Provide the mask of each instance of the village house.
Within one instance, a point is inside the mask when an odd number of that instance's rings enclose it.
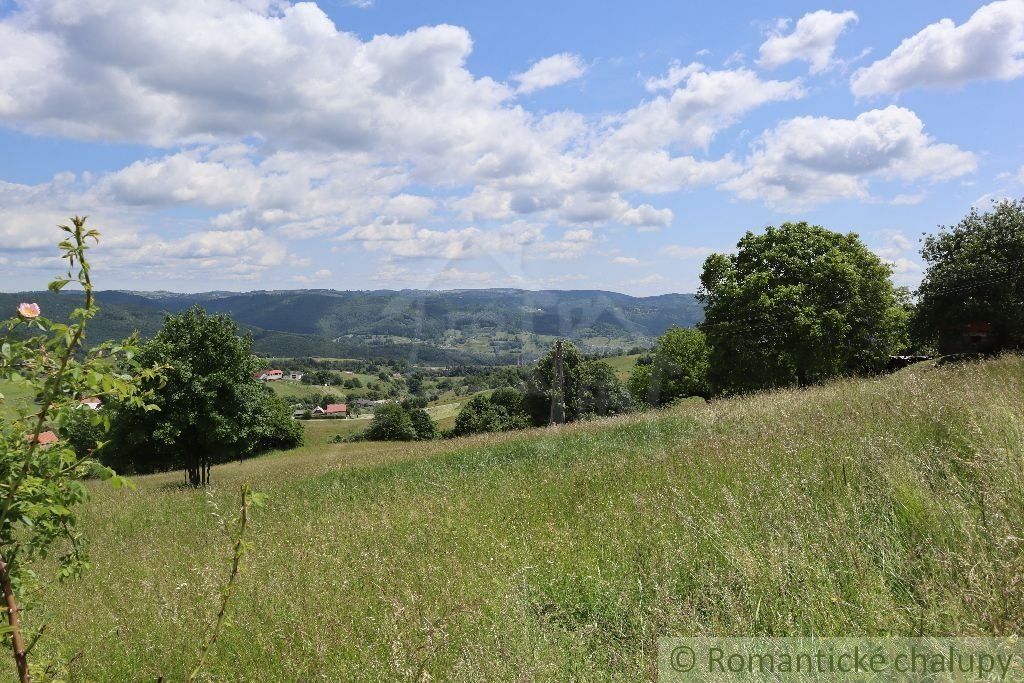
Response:
[[[98,410],[102,406],[102,401],[97,397],[88,397],[80,399],[80,405],[83,407],[94,410]]]
[[[326,408],[325,415],[333,417],[346,417],[348,412],[346,404],[328,404]]]
[[[373,407],[391,402],[389,399],[385,399],[373,400],[361,398],[355,401],[355,404],[360,407]]]
[[[45,447],[50,446],[58,442],[59,440],[58,436],[52,431],[44,431],[39,434],[36,443],[41,447]],[[25,441],[32,441],[32,434],[25,434]]]
[[[273,369],[268,369],[259,371],[253,374],[256,380],[263,381],[277,381],[283,379],[285,373],[281,370]]]
[[[287,375],[287,379],[295,381],[300,381],[304,375],[304,373],[297,371],[290,371]]]

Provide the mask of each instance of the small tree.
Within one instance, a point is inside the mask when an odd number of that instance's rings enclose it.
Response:
[[[610,365],[604,361],[590,360],[584,362],[581,368],[579,406],[575,409],[576,418],[609,416],[630,411],[633,406],[633,401],[627,389],[619,379]]]
[[[458,436],[480,433],[501,432],[530,427],[531,421],[525,407],[522,394],[511,389],[506,388],[494,391],[490,396],[476,395],[460,408],[452,434]]]
[[[283,448],[298,445],[302,440],[302,426],[292,419],[287,404],[253,376],[260,363],[251,353],[252,338],[238,336],[237,324],[227,315],[209,316],[197,306],[177,315],[169,316],[153,340],[145,345],[139,355],[140,362],[167,365],[164,383],[152,387],[159,412],[145,411],[130,405],[118,406],[110,462],[123,469],[138,472],[147,472],[184,468],[190,485],[207,485],[213,464],[252,456],[270,448]]]
[[[568,341],[558,340],[547,354],[537,362],[534,371],[534,381],[545,400],[551,422],[558,423],[577,419],[580,400],[580,369],[584,360],[576,346]],[[535,415],[535,421],[543,425],[543,416]]]
[[[598,360],[585,360],[575,345],[568,341],[558,341],[546,356],[539,360],[534,370],[533,383],[526,399],[527,409],[532,416],[535,424],[546,424],[546,414],[554,417],[553,422],[569,422],[590,416],[600,416],[627,411],[632,405],[631,398],[609,364]]]
[[[678,398],[693,396],[709,397],[708,376],[710,352],[704,334],[697,329],[673,327],[660,337],[650,363],[635,365],[629,381],[629,388],[635,399],[653,406],[666,404]]]
[[[75,427],[79,435],[82,420],[102,434],[109,425],[110,412],[82,409],[82,397],[101,397],[104,402],[116,402],[144,412],[154,409],[140,385],[158,386],[159,367],[144,368],[137,359],[135,339],[121,344],[107,343],[83,354],[81,350],[88,324],[97,312],[87,253],[89,242],[99,243],[99,232],[85,228],[85,218],[74,217],[71,226],[60,226],[68,237],[58,245],[69,266],[68,274],[50,283],[50,290],[57,292],[72,282],[83,288],[84,304],[71,313],[69,324],[56,323],[42,317],[39,306],[28,302],[19,306],[18,314],[3,323],[4,334],[0,344],[0,378],[28,388],[38,399],[34,404],[9,406],[12,416],[0,421],[0,581],[8,622],[7,638],[11,644],[20,681],[27,682],[31,677],[28,656],[32,644],[26,640],[21,624],[22,594],[37,578],[25,568],[30,560],[47,555],[55,546],[60,548],[58,578],[76,575],[85,565],[83,538],[77,527],[76,507],[88,497],[81,480],[94,475],[120,485],[124,482],[95,458],[104,444],[96,442],[77,451],[67,439],[55,441],[40,438],[52,430]]]
[[[919,289],[914,328],[919,343],[933,344],[945,333],[956,333],[969,323],[980,322],[992,324],[994,338],[992,346],[995,350],[1024,345],[1024,200],[999,202],[990,211],[982,213],[974,209],[955,226],[941,228],[940,233],[925,238],[921,253],[928,267]]]
[[[426,441],[435,439],[439,437],[440,433],[436,424],[426,411],[421,408],[410,409],[410,420],[416,435],[414,440],[421,441]]]
[[[388,403],[377,406],[370,426],[366,431],[364,435],[366,439],[374,441],[412,441],[417,439],[417,432],[410,415],[399,403]]]
[[[891,270],[852,233],[845,235],[805,223],[787,223],[778,228],[769,227],[761,236],[748,232],[738,243],[735,255],[712,254],[705,260],[698,297],[705,306],[705,320],[700,326],[711,348],[709,378],[712,391],[730,393],[793,385],[804,386],[836,376],[880,371],[886,367],[890,355],[906,346],[906,310],[890,280]]]

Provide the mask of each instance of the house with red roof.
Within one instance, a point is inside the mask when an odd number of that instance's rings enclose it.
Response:
[[[328,404],[325,411],[325,415],[336,417],[343,417],[347,416],[347,404]]]
[[[39,434],[36,443],[42,447],[49,446],[59,441],[58,436],[52,431],[44,431]],[[24,438],[27,441],[32,441],[33,434],[26,434]]]

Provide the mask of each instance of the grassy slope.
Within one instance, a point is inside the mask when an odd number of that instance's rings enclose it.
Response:
[[[614,356],[602,359],[612,367],[616,375],[620,380],[624,381],[628,379],[634,368],[636,359],[640,358],[640,354],[626,355]]]
[[[638,680],[652,676],[655,637],[674,634],[971,634],[1020,632],[1024,627],[1022,455],[1024,436],[1024,358],[1006,358],[988,363],[703,404],[560,429],[429,444],[354,444],[315,446],[215,469],[211,494],[177,488],[178,474],[140,478],[135,492],[98,489],[84,516],[95,566],[85,577],[48,592],[30,618],[50,625],[35,653],[66,661],[81,651],[75,670],[82,680],[181,679],[195,653],[197,624],[212,615],[218,585],[226,574],[229,542],[210,517],[215,503],[222,512],[235,503],[237,485],[245,479],[270,495],[269,509],[258,511],[229,626],[211,657],[216,680],[403,680],[427,670],[434,680]]]
[[[34,399],[32,392],[28,391],[25,385],[17,384],[4,380],[0,380],[0,394],[4,395],[0,402],[0,418],[16,417],[20,411],[28,411],[27,407]]]

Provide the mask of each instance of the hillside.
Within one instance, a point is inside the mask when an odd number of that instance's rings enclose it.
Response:
[[[214,519],[235,504],[239,482],[248,481],[269,495],[269,507],[256,513],[244,572],[230,613],[232,621],[212,655],[215,680],[642,680],[651,677],[656,636],[698,634],[1010,634],[1024,629],[1024,594],[1018,588],[1024,569],[1023,527],[1024,358],[1006,357],[986,363],[943,368],[914,367],[891,376],[719,401],[548,430],[426,444],[322,444],[214,469],[212,493],[179,488],[180,474],[140,477],[133,492],[98,486],[83,514],[94,566],[83,578],[47,592],[29,620],[50,625],[35,652],[51,661],[70,662],[80,680],[181,680],[199,645],[191,634],[211,616],[229,559],[229,540]]]
[[[572,338],[591,351],[614,351],[650,341],[672,325],[691,326],[702,320],[702,308],[690,294],[635,297],[604,291],[536,291],[498,289],[437,291],[407,290],[354,291],[306,290],[238,293],[215,292],[190,294],[105,291],[96,296],[103,309],[91,328],[94,340],[124,337],[136,328],[145,336],[158,329],[165,313],[179,311],[198,303],[211,312],[229,313],[255,336],[255,350],[274,356],[375,357],[449,363],[509,362],[537,357],[555,337]],[[11,308],[24,299],[37,301],[49,312],[64,313],[77,303],[73,293],[24,292],[0,294],[0,308]]]

